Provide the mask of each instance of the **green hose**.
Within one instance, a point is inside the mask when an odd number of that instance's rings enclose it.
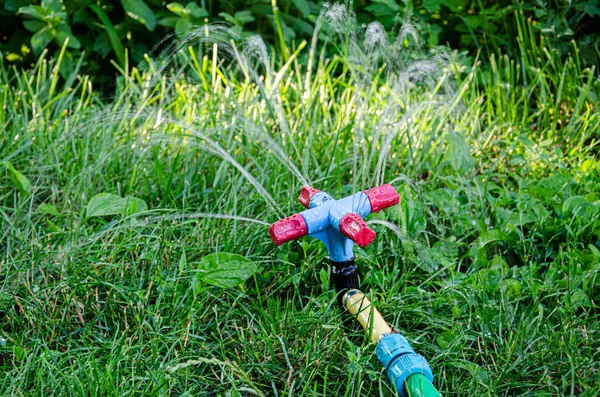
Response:
[[[409,397],[441,397],[441,395],[435,388],[432,384],[424,375],[420,374],[414,374],[409,376],[405,382],[405,387]]]

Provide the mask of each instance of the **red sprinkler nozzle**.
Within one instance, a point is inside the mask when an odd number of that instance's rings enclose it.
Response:
[[[286,242],[299,238],[308,234],[307,226],[303,217],[299,213],[278,221],[271,225],[269,229],[269,233],[273,242],[278,246]]]
[[[310,186],[306,185],[302,189],[300,196],[299,196],[298,200],[306,209],[310,208],[310,202],[313,196],[321,191]]]
[[[349,238],[357,244],[362,247],[369,245],[375,238],[376,234],[358,214],[353,213],[349,213],[342,218],[339,225],[339,229],[345,236]]]
[[[399,203],[400,198],[395,188],[389,184],[385,184],[365,191],[369,199],[371,206],[371,212],[378,212],[383,209],[390,207]]]

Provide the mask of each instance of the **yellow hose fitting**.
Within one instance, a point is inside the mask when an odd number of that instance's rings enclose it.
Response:
[[[378,342],[384,335],[392,333],[391,329],[377,309],[371,303],[367,297],[360,291],[356,289],[352,289],[345,294],[342,301],[344,305],[351,314],[357,317],[357,319],[362,326],[369,335],[372,342]]]

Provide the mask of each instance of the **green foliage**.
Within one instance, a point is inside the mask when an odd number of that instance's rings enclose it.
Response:
[[[0,22],[7,26],[6,31],[11,33],[0,43],[1,54],[10,62],[22,65],[29,65],[46,49],[56,56],[68,38],[68,46],[65,56],[71,61],[63,63],[61,73],[65,78],[74,70],[73,60],[84,54],[82,71],[92,75],[94,80],[102,84],[113,82],[118,70],[107,67],[109,59],[115,60],[123,71],[127,65],[134,65],[144,60],[144,54],[150,53],[159,44],[166,45],[163,39],[173,32],[178,38],[208,23],[226,23],[241,38],[257,33],[274,42],[276,35],[289,43],[296,38],[311,35],[314,27],[313,23],[320,9],[314,1],[298,0],[286,4],[283,8],[273,7],[270,0],[228,2],[198,1],[164,3],[156,0],[41,0],[7,0],[0,11]],[[275,10],[280,18],[275,18]]]
[[[118,215],[124,216],[131,215],[138,212],[142,212],[147,210],[147,204],[142,200],[136,197],[127,197],[123,198],[117,195],[109,193],[100,193],[91,198],[87,205],[86,212],[86,217],[98,217]]]
[[[411,16],[423,22],[423,30],[427,37],[430,45],[447,44],[456,49],[466,49],[473,55],[478,48],[493,53],[500,51],[510,54],[516,53],[519,47],[518,41],[523,39],[519,35],[518,28],[513,17],[515,13],[523,13],[526,18],[532,22],[537,34],[542,33],[549,38],[551,47],[557,49],[562,56],[566,56],[572,49],[571,41],[576,40],[582,53],[583,62],[587,65],[597,64],[600,59],[600,54],[597,49],[600,44],[600,38],[596,30],[600,9],[596,0],[560,1],[547,2],[534,0],[518,1],[456,0],[445,1],[438,0],[375,0],[363,9],[371,15],[364,15],[361,8],[357,9],[359,16],[366,20],[376,19],[390,30]]]
[[[97,2],[89,0],[7,0],[0,12],[0,19],[11,33],[0,45],[3,56],[11,62],[27,65],[46,48],[56,55],[68,38],[68,48],[64,56],[70,60],[63,65],[61,72],[65,78],[73,69],[73,60],[85,53],[83,71],[94,75],[95,81],[108,82],[113,80],[117,70],[106,70],[107,60],[115,59],[121,68],[138,62],[169,34],[174,32],[178,38],[207,23],[226,23],[241,38],[257,33],[273,44],[283,41],[289,46],[294,41],[308,38],[313,34],[315,23],[323,2],[303,0],[281,1],[274,7],[270,0],[240,0],[228,2],[200,1],[162,3],[155,0],[102,0]],[[516,12],[532,22],[535,34],[543,33],[548,39],[548,44],[564,57],[571,52],[573,39],[577,42],[582,62],[586,65],[597,64],[600,58],[598,51],[600,39],[595,30],[600,14],[600,8],[595,0],[561,1],[544,2],[535,0],[519,1],[457,0],[375,0],[369,3],[365,1],[353,2],[358,20],[366,22],[379,21],[389,30],[396,29],[403,21],[412,18],[422,22],[421,29],[430,45],[447,44],[454,48],[468,51],[473,56],[479,48],[489,53],[504,52],[514,57],[525,38],[521,35],[514,17]]]
[[[26,196],[31,193],[31,184],[29,180],[20,172],[14,168],[11,162],[5,161],[0,162],[0,166],[3,166],[8,172],[8,174],[14,185],[21,194]]]
[[[205,9],[200,7],[197,3],[191,2],[184,6],[175,2],[167,5],[167,9],[172,12],[175,16],[167,16],[160,20],[160,24],[174,29],[178,37],[182,37],[204,22],[204,18],[208,17],[208,13]]]
[[[208,255],[202,258],[197,267],[197,273],[198,279],[214,286],[225,289],[234,287],[244,282],[258,271],[258,267],[254,261],[237,254],[220,252]]]

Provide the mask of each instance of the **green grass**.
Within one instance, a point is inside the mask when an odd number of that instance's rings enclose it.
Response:
[[[520,37],[522,57],[489,56],[490,68],[462,67],[436,95],[422,85],[403,95],[389,89],[389,74],[379,63],[373,74],[363,74],[344,58],[325,59],[313,51],[315,69],[308,72],[298,58],[307,59],[312,49],[289,49],[289,64],[274,55],[269,65],[280,78],[267,79],[264,87],[249,80],[249,70],[219,56],[228,48],[222,44],[218,53],[200,44],[181,50],[163,70],[159,59],[149,62],[144,73],[137,69],[123,71],[114,101],[99,100],[87,78],[74,75],[66,82],[57,78],[56,62],[43,57],[33,71],[23,72],[2,67],[0,94],[0,161],[7,161],[31,183],[31,187],[5,166],[0,173],[0,369],[0,394],[14,396],[85,395],[392,395],[372,348],[358,329],[345,329],[330,282],[324,247],[311,238],[274,248],[262,223],[212,217],[206,214],[228,214],[269,223],[302,209],[295,201],[302,184],[276,152],[278,147],[313,185],[338,197],[375,183],[392,182],[401,195],[401,205],[372,216],[378,237],[372,246],[356,250],[363,287],[392,326],[399,329],[430,362],[443,395],[595,396],[599,394],[600,194],[598,72],[581,68],[576,49],[563,61],[523,22]],[[203,257],[216,251],[242,254],[259,264],[259,271],[239,287],[222,290],[203,281],[196,270]],[[104,192],[141,198],[149,210],[126,216],[87,217],[86,208],[92,196]],[[388,154],[380,160],[378,154],[393,133]],[[419,109],[404,123],[398,121],[410,107]],[[262,185],[272,200],[258,193]]]

